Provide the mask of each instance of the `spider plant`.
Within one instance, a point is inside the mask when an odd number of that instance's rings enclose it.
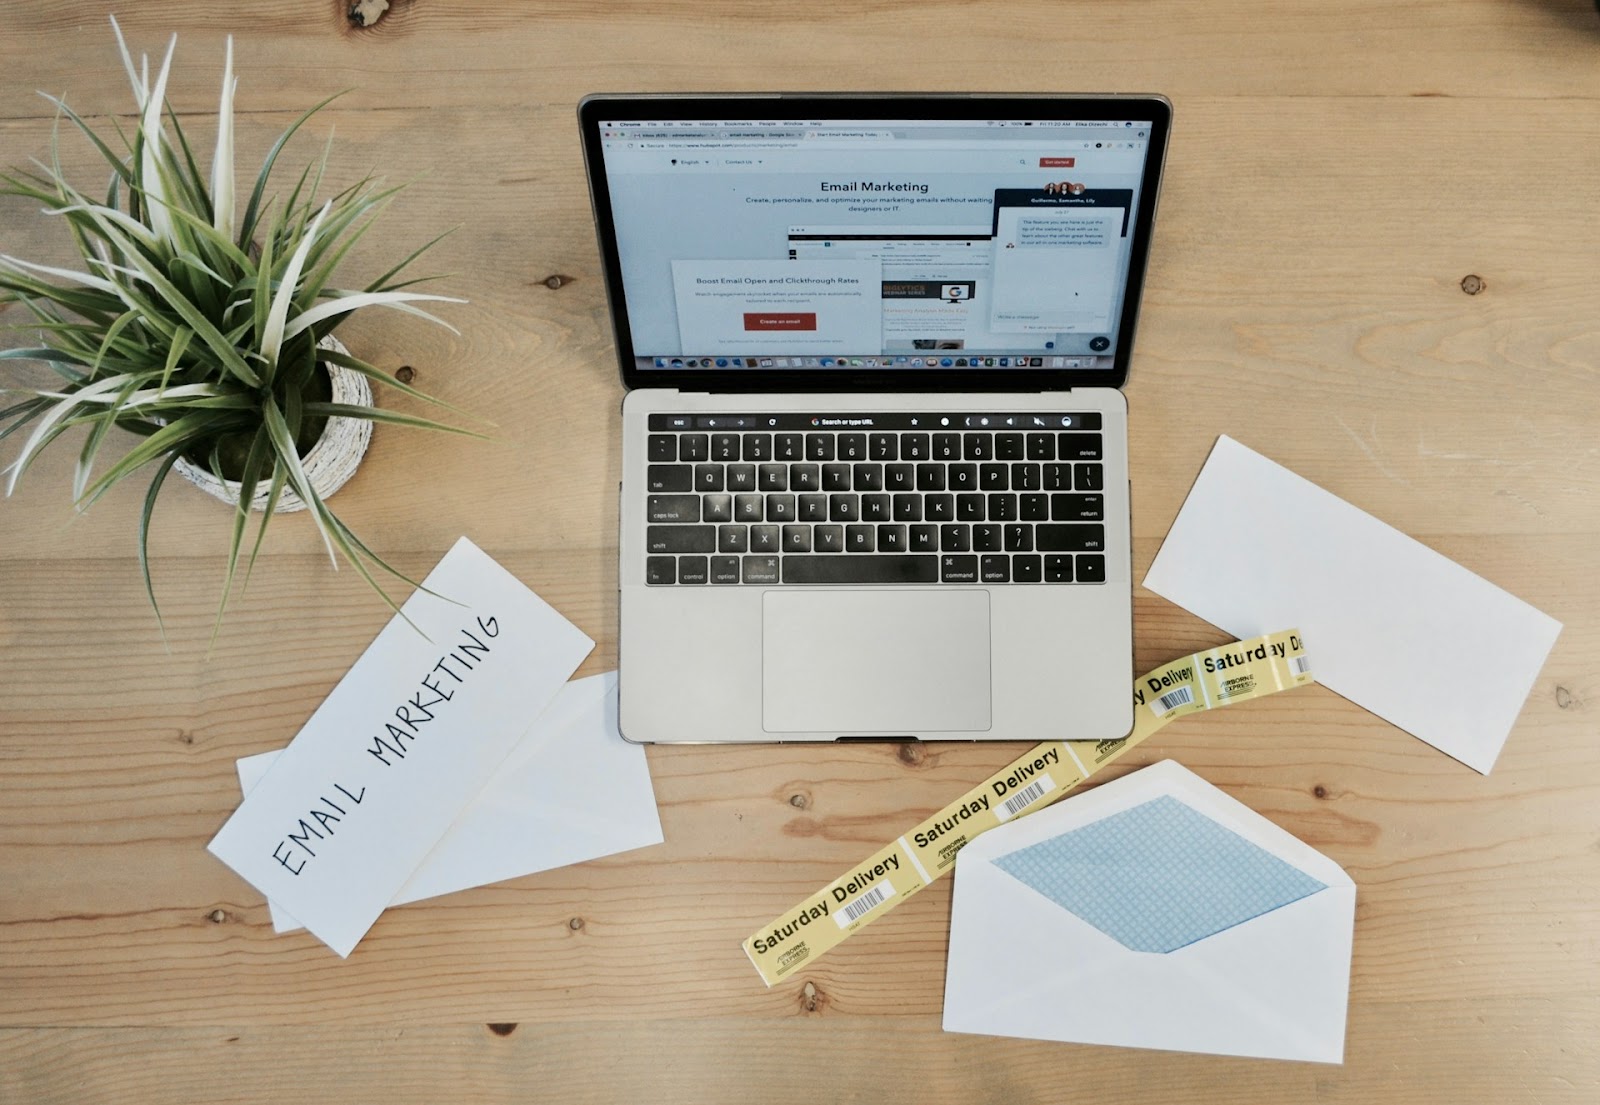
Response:
[[[129,134],[113,119],[114,136],[104,138],[60,98],[48,162],[0,176],[0,193],[38,201],[73,239],[82,267],[61,269],[0,253],[0,305],[18,304],[29,318],[5,329],[36,334],[36,344],[0,351],[0,359],[42,362],[59,378],[52,386],[0,390],[0,440],[29,429],[7,475],[7,495],[43,450],[68,430],[86,430],[72,484],[77,510],[84,510],[136,472],[153,469],[138,522],[138,553],[145,589],[160,622],[149,565],[148,534],[157,495],[180,458],[239,485],[217,624],[225,611],[246,542],[252,498],[268,489],[243,574],[246,583],[268,524],[288,492],[304,502],[336,569],[342,556],[394,608],[373,568],[405,580],[342,524],[307,478],[301,461],[328,419],[340,417],[462,433],[469,432],[414,415],[329,401],[326,364],[336,365],[412,397],[439,403],[355,356],[317,347],[356,309],[393,308],[454,329],[416,306],[419,301],[464,301],[410,290],[399,274],[440,238],[434,238],[361,288],[336,286],[335,271],[397,191],[370,177],[320,200],[331,141],[320,159],[306,166],[283,202],[267,195],[270,174],[290,138],[333,96],[303,114],[272,144],[248,193],[235,191],[233,40],[228,41],[210,172],[203,172],[176,113],[164,98],[177,38],[172,39],[152,84],[148,56],[136,70],[115,18],[111,21],[139,114]],[[93,196],[67,181],[57,145],[63,119],[79,130],[110,169],[104,191]],[[114,427],[137,435],[131,449],[96,470]]]

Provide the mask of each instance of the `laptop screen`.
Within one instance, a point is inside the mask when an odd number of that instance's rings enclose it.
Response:
[[[1039,118],[969,106],[974,118],[820,117],[773,105],[767,118],[609,117],[603,103],[595,105],[590,149],[598,148],[614,241],[613,299],[636,379],[668,387],[685,374],[862,373],[878,378],[903,372],[1028,373],[1113,374],[1134,316],[1132,270],[1142,271],[1150,204],[1140,204],[1151,181],[1152,147],[1166,138],[1148,101],[1130,100],[1119,118]]]

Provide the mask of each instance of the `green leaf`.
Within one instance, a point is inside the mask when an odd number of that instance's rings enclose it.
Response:
[[[354,418],[451,433],[489,441],[485,434],[420,417],[391,411],[376,407],[352,404],[311,402],[303,404],[304,413],[313,416]]]
[[[86,510],[119,480],[145,464],[169,453],[179,454],[201,442],[211,442],[224,429],[239,426],[237,416],[225,411],[198,411],[183,416],[164,426],[140,442],[88,488],[84,495],[79,497],[77,505],[80,511]]]
[[[243,249],[254,235],[258,210],[273,166],[279,154],[296,131],[314,114],[346,92],[342,91],[325,99],[304,113],[277,139],[266,157],[256,181],[239,227],[239,232],[236,242]]]
[[[367,285],[363,290],[368,292],[396,290],[396,286],[388,286],[388,281],[406,268],[423,254],[445,238],[454,233],[457,228],[453,228],[437,236],[414,251],[398,264]]]
[[[245,530],[256,488],[263,470],[272,454],[270,437],[264,425],[257,431],[243,465],[240,477],[225,580],[210,640],[214,645],[232,591]]]
[[[264,425],[270,435],[280,465],[285,471],[291,487],[306,504],[316,524],[335,569],[338,565],[334,554],[332,537],[320,511],[315,507],[320,501],[313,490],[301,464],[294,438],[294,432],[275,402],[269,399],[263,406]]]
[[[164,638],[165,632],[154,590],[149,566],[148,547],[149,527],[158,494],[167,476],[179,458],[179,453],[170,453],[158,468],[147,490],[139,521],[138,538],[139,563],[148,598],[157,617]]]

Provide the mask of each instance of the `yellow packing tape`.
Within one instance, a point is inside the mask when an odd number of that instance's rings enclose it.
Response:
[[[979,833],[1055,802],[1100,769],[1179,717],[1299,686],[1314,681],[1298,630],[1288,630],[1189,655],[1146,674],[1134,685],[1135,723],[1128,737],[1104,741],[1053,741],[1042,743],[754,933],[742,946],[768,987],[848,938],[951,870],[960,849]]]

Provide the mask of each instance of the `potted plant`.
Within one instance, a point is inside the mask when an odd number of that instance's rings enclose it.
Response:
[[[136,71],[115,19],[111,20],[139,112],[131,132],[104,139],[65,103],[50,96],[60,114],[82,133],[109,165],[109,185],[94,198],[65,179],[53,136],[50,163],[0,176],[0,193],[36,200],[70,234],[82,261],[79,269],[47,266],[0,253],[0,305],[19,304],[29,318],[6,329],[37,332],[38,343],[0,351],[0,359],[43,362],[59,377],[51,386],[0,390],[0,440],[27,431],[7,474],[7,494],[42,451],[69,429],[85,429],[72,492],[81,511],[133,473],[153,467],[138,526],[139,562],[153,606],[147,535],[156,498],[172,470],[234,505],[234,517],[218,624],[231,594],[252,510],[260,513],[245,578],[273,515],[303,508],[316,524],[336,569],[341,555],[393,606],[372,568],[404,578],[362,543],[327,506],[326,499],[355,471],[376,422],[468,433],[438,422],[373,406],[371,383],[438,403],[344,349],[333,332],[355,310],[382,305],[448,326],[415,306],[418,301],[464,302],[408,289],[421,281],[400,276],[438,237],[358,289],[336,286],[336,268],[397,191],[369,178],[320,200],[328,152],[303,170],[286,201],[267,196],[268,179],[285,144],[328,99],[299,117],[271,146],[248,194],[235,191],[232,40],[228,43],[210,174],[201,170],[176,113],[164,99],[176,39],[175,35],[152,86],[147,57]],[[132,432],[139,439],[124,455],[96,470],[113,428]]]

